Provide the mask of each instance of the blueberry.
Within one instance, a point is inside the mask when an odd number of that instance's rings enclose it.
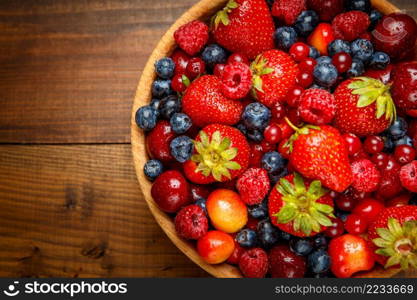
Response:
[[[350,78],[361,76],[365,71],[365,67],[364,64],[361,60],[357,59],[353,59],[352,62],[351,68],[347,71],[347,76]]]
[[[292,238],[292,235],[284,231],[280,231],[279,235],[281,240],[289,242]]]
[[[160,161],[155,159],[151,159],[146,162],[144,166],[144,173],[148,178],[148,179],[152,181],[158,177],[163,171],[163,165]]]
[[[246,136],[248,131],[245,125],[241,123],[240,123],[236,125],[236,127],[240,132]]]
[[[329,89],[325,87],[319,85],[315,83],[313,83],[310,87],[310,89],[320,89],[329,91]]]
[[[310,57],[314,59],[317,59],[320,55],[319,51],[314,47],[313,46],[309,46],[310,49],[309,56]]]
[[[157,72],[158,76],[164,79],[169,79],[173,77],[174,73],[175,65],[174,61],[170,58],[169,57],[165,57],[155,62],[154,67],[155,65],[156,74]]]
[[[382,13],[377,10],[372,10],[369,15],[370,21],[371,23],[369,29],[374,29],[381,19],[382,19],[383,15]]]
[[[311,10],[306,10],[301,13],[297,18],[295,23],[294,26],[299,35],[306,37],[307,36],[313,31],[318,24],[319,22],[319,17],[315,11]]]
[[[285,160],[279,153],[275,151],[271,151],[264,154],[261,160],[261,164],[264,169],[269,173],[276,173],[282,170],[285,166]]]
[[[206,46],[202,53],[202,58],[204,62],[208,65],[212,67],[217,64],[221,63],[225,63],[227,58],[227,54],[225,50],[220,46],[216,44],[211,44],[207,46]]]
[[[394,143],[396,147],[400,145],[407,145],[413,147],[413,143],[412,139],[408,136],[407,135],[398,140],[394,142]]]
[[[172,155],[178,162],[183,163],[190,159],[192,154],[193,148],[194,148],[192,140],[187,136],[178,136],[171,141],[170,146],[171,153]]]
[[[347,218],[347,216],[351,213],[339,210],[336,210],[335,212],[335,216],[341,220],[343,222],[345,222]]]
[[[275,41],[277,48],[286,51],[288,51],[292,45],[296,42],[298,37],[296,32],[293,27],[289,27],[283,26],[285,27],[281,27],[276,30],[274,35]]]
[[[413,193],[411,198],[410,199],[408,204],[411,205],[417,205],[417,194]]]
[[[195,204],[201,207],[205,212],[207,215],[206,200],[207,199],[201,198],[200,198],[196,200]]]
[[[154,128],[156,125],[158,114],[157,110],[156,110],[150,106],[143,106],[136,111],[135,118],[136,124],[142,129],[148,131]]]
[[[349,11],[355,10],[360,11],[367,13],[369,13],[371,10],[371,5],[370,0],[348,0],[346,3],[346,9]]]
[[[313,245],[311,241],[307,239],[295,238],[290,241],[290,249],[296,254],[301,256],[305,256],[312,252],[313,248]]]
[[[256,130],[247,130],[247,135],[246,133],[247,138],[255,142],[260,142],[264,139],[262,131],[258,130],[254,129]]]
[[[189,130],[191,128],[192,124],[191,118],[187,115],[183,113],[174,113],[170,119],[170,123],[172,128],[174,132],[178,134],[182,134]]]
[[[262,130],[266,128],[271,118],[271,111],[264,105],[258,102],[254,102],[246,106],[244,111],[242,117],[243,122],[247,129],[258,130]]]
[[[235,238],[238,243],[240,246],[248,248],[257,246],[258,242],[257,236],[256,232],[250,229],[243,229],[237,234]]]
[[[155,109],[158,113],[159,116],[159,112],[160,104],[162,100],[162,99],[155,98],[153,99],[152,99],[149,105],[150,106]]]
[[[161,116],[164,118],[169,120],[175,113],[179,113],[181,110],[181,102],[178,98],[177,96],[171,95],[162,99],[160,105],[159,111]]]
[[[308,256],[307,260],[309,269],[314,273],[318,274],[322,273],[326,273],[329,270],[331,262],[329,254],[325,250],[321,249],[320,249],[313,252]]]
[[[172,94],[173,92],[171,88],[171,80],[159,79],[157,79],[153,82],[152,87],[152,93],[153,97],[160,98],[162,98]]]
[[[268,212],[267,201],[266,198],[262,203],[248,207],[248,212],[251,217],[257,219],[263,219],[267,217],[268,216]]]
[[[338,73],[336,67],[332,64],[324,63],[322,63],[315,66],[313,73],[316,83],[322,86],[327,87],[332,87],[336,82],[338,77]]]
[[[284,169],[274,173],[269,173],[269,178],[272,185],[274,185],[283,177],[287,176],[289,173],[287,169],[288,168],[284,168]],[[285,166],[286,162],[286,160],[284,163]]]
[[[388,135],[392,137],[395,140],[397,140],[405,136],[407,132],[408,126],[408,125],[405,119],[401,117],[398,117],[391,125],[387,131]]]
[[[321,234],[318,234],[312,238],[313,244],[316,249],[325,248],[327,247],[327,240],[325,236]]]
[[[372,44],[369,40],[365,39],[355,39],[351,44],[351,48],[352,58],[361,60],[365,63],[369,61],[374,53],[374,49]]]
[[[331,64],[332,62],[332,61],[331,57],[327,56],[321,56],[316,59],[317,64]]]
[[[384,147],[383,151],[388,153],[392,153],[393,152],[395,148],[395,144],[393,140],[390,136],[388,136],[383,138],[384,142]]]
[[[388,65],[390,63],[390,59],[389,55],[383,52],[375,52],[372,56],[369,63],[372,68],[377,69],[385,69]]]
[[[280,233],[278,229],[274,226],[271,223],[268,219],[259,222],[257,228],[258,239],[261,245],[265,248],[269,248],[271,247],[279,241]]]
[[[338,53],[342,52],[350,54],[351,52],[351,48],[350,43],[344,40],[338,39],[336,39],[330,43],[328,47],[328,51],[330,56],[333,56]]]

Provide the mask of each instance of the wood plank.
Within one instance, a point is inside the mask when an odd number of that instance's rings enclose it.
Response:
[[[72,277],[190,277],[208,276],[205,272],[195,265],[171,243],[159,227],[151,215],[139,189],[131,161],[130,145],[39,146],[2,145],[0,152],[0,277],[43,277],[47,276]]]
[[[41,0],[37,1],[16,0],[12,1],[0,1],[0,104],[0,143],[124,143],[130,140],[129,130],[130,110],[141,71],[150,53],[163,33],[195,0],[168,1],[162,0]]]

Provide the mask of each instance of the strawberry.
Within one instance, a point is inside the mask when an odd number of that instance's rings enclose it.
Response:
[[[284,101],[290,89],[294,87],[296,82],[296,78],[299,72],[299,68],[291,56],[284,52],[279,50],[270,50],[259,55],[251,65],[253,76],[253,82],[252,93],[257,100],[269,107],[272,107],[275,103]]]
[[[384,209],[369,226],[368,231],[368,237],[375,249],[376,257],[377,261],[386,268],[399,265],[404,271],[410,267],[417,268],[417,206],[411,205],[404,205],[406,206],[391,207]]]
[[[184,172],[187,178],[194,183],[203,184],[208,184],[218,181],[223,182],[240,176],[247,168],[249,163],[250,149],[245,137],[238,129],[229,126],[218,124],[211,124],[202,129],[199,133],[194,142],[195,149],[195,153],[190,160],[184,163]]]
[[[252,59],[264,51],[274,48],[273,34],[274,32],[274,23],[268,7],[265,0],[229,0],[226,6],[215,15],[212,20],[213,35],[218,44],[224,47],[230,51],[240,53]]]
[[[211,75],[205,75],[193,81],[186,91],[182,101],[183,112],[190,116],[194,124],[201,127],[214,123],[219,123],[227,125],[233,125],[239,121],[243,110],[243,106],[241,102],[229,99],[224,96],[221,91],[222,85],[221,81],[218,77]]]
[[[306,10],[306,0],[275,0],[272,7],[272,15],[287,25],[293,25],[298,17],[302,11]]]
[[[352,182],[352,173],[349,161],[347,148],[343,138],[336,128],[326,125],[319,126],[307,125],[301,128],[296,127],[287,120],[296,132],[291,137],[286,145],[290,151],[290,164],[300,173],[306,178],[320,180],[324,186],[338,192],[344,191]]]
[[[268,204],[268,208],[271,222],[282,230],[293,235],[301,237],[312,236],[324,231],[327,227],[333,225],[330,217],[334,219],[333,210],[333,201],[329,194],[329,191],[323,188],[320,181],[316,180],[312,182],[304,182],[304,179],[297,173],[285,177],[280,180],[270,194]]]
[[[387,129],[396,116],[396,109],[390,94],[389,85],[384,85],[381,81],[367,77],[359,77],[347,80],[341,83],[337,88],[334,94],[336,102],[336,115],[334,119],[334,126],[343,132],[347,132],[355,134],[359,136],[376,135]]]

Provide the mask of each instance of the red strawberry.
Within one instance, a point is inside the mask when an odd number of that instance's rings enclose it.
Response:
[[[396,115],[396,110],[389,89],[390,85],[384,85],[381,81],[367,77],[359,77],[345,81],[338,86],[334,94],[336,102],[336,115],[334,119],[334,126],[343,132],[347,132],[355,134],[359,136],[375,135],[387,129]]]
[[[160,120],[156,125],[154,129],[150,131],[146,138],[146,143],[148,154],[153,158],[166,162],[173,161],[174,159],[172,155],[171,156],[170,145],[171,141],[174,139],[175,135],[169,122],[165,120]]]
[[[352,173],[349,161],[347,148],[343,138],[337,129],[327,125],[318,126],[308,125],[301,128],[293,128],[297,131],[290,139],[287,145],[290,149],[290,162],[293,167],[306,178],[320,180],[324,186],[338,192],[344,191],[352,182]]]
[[[242,200],[244,202],[248,205],[253,205],[261,203],[262,201],[268,193],[270,188],[270,181],[266,170],[261,168],[250,168],[243,173],[239,178],[236,185]]]
[[[297,173],[291,174],[281,179],[273,189],[269,197],[268,206],[271,222],[282,230],[293,235],[301,237],[311,236],[324,231],[327,227],[333,225],[330,217],[334,219],[333,210],[333,200],[330,196],[327,190],[323,189],[320,181],[304,182],[303,178]]]
[[[232,52],[242,53],[251,60],[264,51],[274,48],[274,43],[273,39],[274,27],[273,20],[265,0],[230,0],[223,10],[219,11],[213,19],[213,32],[215,39],[218,43]]]
[[[307,4],[308,8],[317,12],[319,16],[322,21],[331,21],[333,18],[344,10],[344,0],[307,0]]]
[[[369,28],[370,22],[369,16],[365,13],[361,11],[351,11],[344,13],[340,14],[335,17],[332,22],[332,26],[335,33],[336,39],[341,39],[349,41],[352,41],[357,38]]]
[[[194,143],[195,147],[195,153],[190,160],[184,163],[184,172],[187,178],[194,183],[207,184],[219,181],[225,181],[230,180],[239,176],[247,169],[249,162],[250,148],[244,135],[237,129],[229,126],[218,124],[211,124],[202,129],[199,133]]]
[[[306,10],[306,0],[275,0],[272,7],[272,16],[276,17],[287,25],[291,25],[294,24],[297,18],[302,11]]]
[[[284,52],[279,50],[269,50],[258,56],[252,64],[251,67],[253,75],[253,86],[252,91],[256,99],[270,108],[277,102],[283,102],[290,89],[294,87],[296,82],[296,78],[299,72],[299,68],[291,56]]]
[[[183,25],[176,30],[174,34],[174,38],[177,43],[181,49],[183,49],[186,53],[190,55],[194,55],[198,53],[203,47],[207,43],[209,35],[208,32],[208,26],[204,23],[200,21],[196,20]]]
[[[243,110],[243,106],[241,102],[224,97],[221,91],[222,83],[218,77],[211,75],[205,75],[193,81],[186,91],[184,96],[182,99],[182,106],[184,113],[190,116],[194,124],[201,127],[214,123],[219,123],[227,125],[233,125],[239,121]]]
[[[404,205],[406,206],[391,207],[384,209],[370,225],[368,229],[368,236],[369,240],[376,249],[376,260],[387,268],[393,266],[400,265],[404,270],[410,267],[417,268],[417,206],[411,205]]]

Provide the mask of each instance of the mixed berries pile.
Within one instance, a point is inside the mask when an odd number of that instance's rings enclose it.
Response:
[[[153,98],[149,105],[139,108],[136,114],[137,125],[146,132],[146,145],[150,160],[144,165],[144,173],[153,182],[151,195],[161,210],[172,215],[178,235],[183,239],[195,241],[198,253],[209,264],[227,263],[237,265],[245,277],[350,277],[358,272],[371,270],[377,263],[386,268],[417,268],[417,61],[413,61],[417,34],[417,24],[411,17],[402,13],[383,15],[372,7],[369,0],[230,0],[207,24],[197,20],[182,26],[173,34],[178,47],[171,55],[155,62],[156,79],[152,85]]]

